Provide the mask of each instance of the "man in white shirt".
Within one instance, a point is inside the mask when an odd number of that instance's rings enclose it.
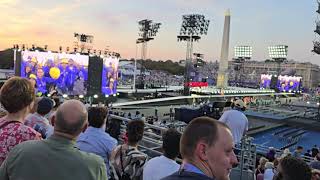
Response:
[[[180,167],[180,165],[176,163],[175,158],[178,156],[179,152],[179,147],[181,135],[176,129],[168,129],[163,135],[162,140],[163,138],[163,145],[162,145],[164,153],[161,156],[153,158],[147,162],[144,168],[143,173],[143,180],[159,180],[174,173],[178,171]]]
[[[219,121],[225,123],[230,129],[232,133],[234,142],[235,144],[239,144],[240,143],[243,136],[244,135],[245,135],[248,130],[248,120],[243,111],[245,111],[245,104],[242,100],[238,99],[239,100],[236,100],[232,106],[232,109],[230,110],[225,111],[221,117],[220,117]]]

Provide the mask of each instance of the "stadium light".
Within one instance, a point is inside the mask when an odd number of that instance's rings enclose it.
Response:
[[[141,64],[140,73],[140,80],[139,84],[144,86],[144,78],[142,74],[143,68],[142,69],[143,60],[145,60],[147,55],[147,42],[151,41],[149,40],[154,40],[154,38],[159,30],[161,23],[153,23],[153,21],[148,19],[145,19],[138,22],[139,26],[139,33],[138,33],[140,37],[136,40],[136,44],[142,44],[141,51],[141,61],[142,59],[140,66]],[[134,78],[134,89],[135,87],[135,82],[136,82]],[[136,74],[136,72],[133,73]],[[135,65],[136,66],[136,62]],[[136,71],[136,67],[135,68]],[[134,77],[135,79],[135,76]]]
[[[252,55],[252,46],[235,46],[234,51],[234,57],[236,58],[251,59]]]
[[[252,55],[252,46],[240,45],[242,46],[235,46],[234,49],[234,58],[235,56],[234,63],[234,69],[236,74],[235,75],[235,83],[241,86],[242,84],[242,74],[244,74],[243,71],[243,64],[246,59],[249,60],[251,59]]]
[[[268,49],[269,54],[270,58],[275,59],[286,59],[288,54],[288,46],[286,45],[277,45],[273,46],[269,46]]]
[[[278,68],[277,73],[279,76],[281,69],[281,63],[287,59],[288,51],[288,46],[286,45],[276,45],[274,46],[269,46],[268,49],[269,54],[270,58],[272,58],[277,64],[278,62]]]
[[[208,30],[209,24],[210,21],[206,19],[204,15],[196,14],[190,14],[188,15],[183,15],[182,18],[182,23],[179,35],[177,36],[178,42],[185,41],[187,42],[187,50],[186,57],[185,72],[184,93],[186,95],[190,95],[189,78],[190,80],[190,65],[192,60],[193,48],[193,41],[198,41],[201,39],[201,35],[206,35]]]

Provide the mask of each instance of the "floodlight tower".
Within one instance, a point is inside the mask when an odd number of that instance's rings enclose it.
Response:
[[[185,95],[189,95],[190,91],[189,87],[190,77],[190,65],[192,60],[193,50],[193,44],[194,40],[196,42],[200,40],[201,39],[201,35],[206,35],[207,33],[210,21],[206,19],[204,15],[195,14],[191,14],[189,15],[183,15],[182,20],[182,24],[179,35],[177,37],[179,42],[180,41],[186,41],[187,43],[186,59],[185,68],[185,76],[184,89],[184,93]]]
[[[85,34],[75,33],[74,34],[74,38],[77,40],[74,42],[74,49],[80,49],[80,52],[83,53],[85,52],[83,51],[89,51],[87,50],[92,49],[92,45],[94,37],[95,36]]]
[[[314,30],[315,34],[316,34],[316,38],[313,42],[314,46],[313,47],[312,53],[313,52],[317,54],[320,55],[320,39],[319,41],[320,37],[319,38],[320,34],[320,24],[319,17],[318,17],[316,21],[316,30]],[[318,15],[319,16],[320,14],[320,0],[317,0],[318,6],[318,10],[316,11]]]
[[[141,50],[141,59],[140,78],[140,85],[144,85],[144,78],[142,74],[142,62],[146,59],[147,51],[147,42],[150,42],[148,41],[153,40],[157,33],[160,27],[161,23],[153,23],[153,21],[148,19],[145,19],[138,22],[139,26],[139,36],[141,37],[136,40],[136,44],[142,43]],[[134,88],[135,86],[135,77],[134,79]],[[135,68],[136,70],[136,67]]]
[[[242,46],[235,46],[234,51],[234,62],[235,68],[233,69],[237,72],[236,76],[235,81],[241,85],[242,81],[241,75],[244,73],[242,73],[243,67],[242,69],[243,64],[246,60],[250,60],[252,56],[252,46],[246,46],[240,45]],[[240,79],[239,77],[240,75]]]
[[[281,62],[282,63],[287,59],[288,51],[288,46],[286,45],[276,45],[274,46],[269,46],[268,49],[270,58],[271,58],[278,64],[277,75],[280,75],[281,66]]]

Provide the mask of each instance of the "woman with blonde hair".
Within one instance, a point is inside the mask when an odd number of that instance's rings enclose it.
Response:
[[[268,161],[269,160],[264,157],[261,157],[259,161],[259,164],[257,168],[255,173],[256,177],[257,180],[262,180],[264,179],[265,165]]]

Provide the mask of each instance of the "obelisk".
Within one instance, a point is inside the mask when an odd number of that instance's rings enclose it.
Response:
[[[221,51],[221,55],[219,64],[219,68],[217,82],[217,87],[220,88],[225,88],[227,87],[228,77],[228,62],[229,44],[230,26],[230,21],[231,17],[230,14],[230,10],[228,9],[225,13],[225,18],[223,35]]]

